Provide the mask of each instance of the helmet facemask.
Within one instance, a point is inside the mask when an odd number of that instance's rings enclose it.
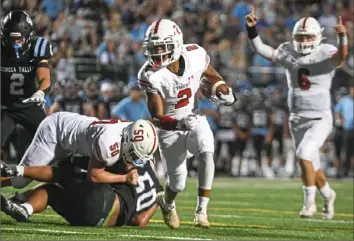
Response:
[[[146,41],[143,45],[145,49],[144,53],[147,57],[149,62],[152,67],[156,69],[165,67],[169,65],[170,63],[174,62],[173,58],[173,54],[175,49],[175,45],[172,39],[168,39],[166,40],[161,41],[157,40],[154,40]]]
[[[294,42],[294,50],[298,52],[305,55],[310,53],[312,52],[320,45],[322,38],[321,36],[318,36],[310,34],[296,34],[294,37],[293,44]]]

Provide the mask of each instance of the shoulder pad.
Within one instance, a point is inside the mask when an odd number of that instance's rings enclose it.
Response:
[[[33,41],[33,56],[36,58],[46,59],[50,59],[53,56],[52,47],[51,43],[46,39],[42,37],[35,37]]]
[[[94,157],[99,161],[104,163],[107,166],[111,166],[115,163],[116,163],[119,158],[120,154],[120,144],[122,144],[117,141],[117,138],[112,138],[112,133],[109,132],[105,126],[102,126],[102,128],[105,128],[99,136],[93,141],[93,145],[92,148]]]
[[[208,54],[204,48],[196,44],[185,44],[182,51],[183,55],[187,57],[188,64],[189,68],[191,68],[196,71],[199,71],[204,72],[207,68],[210,62],[210,58]]]

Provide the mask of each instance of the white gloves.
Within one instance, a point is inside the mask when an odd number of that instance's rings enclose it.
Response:
[[[232,90],[233,89],[229,87],[229,92],[230,93],[226,94],[219,93],[219,96],[212,95],[210,98],[214,103],[219,104],[228,105],[232,105],[236,100],[236,98]]]
[[[38,91],[34,93],[31,97],[26,99],[21,102],[26,103],[38,103],[38,105],[42,107],[43,109],[46,102],[45,99],[45,95],[43,91],[39,90]]]

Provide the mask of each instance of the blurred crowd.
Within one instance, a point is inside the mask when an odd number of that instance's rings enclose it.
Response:
[[[287,94],[285,73],[283,69],[254,53],[248,43],[244,20],[249,11],[250,4],[254,5],[256,14],[259,18],[258,31],[264,42],[274,47],[283,42],[291,40],[291,31],[297,20],[305,16],[315,16],[323,27],[327,42],[336,45],[336,37],[333,27],[337,21],[337,16],[341,16],[347,29],[349,42],[349,58],[343,70],[338,70],[334,78],[332,89],[334,110],[339,100],[349,96],[349,82],[353,78],[354,58],[353,54],[354,0],[329,0],[325,1],[299,0],[135,0],[2,0],[1,17],[12,10],[19,9],[24,10],[31,15],[35,24],[36,35],[43,36],[50,40],[53,46],[54,56],[51,61],[52,71],[52,89],[47,97],[46,109],[48,113],[64,110],[104,118],[132,119],[137,118],[150,118],[144,98],[136,83],[137,73],[145,61],[142,46],[145,31],[152,22],[160,18],[168,18],[176,22],[182,29],[185,43],[197,43],[204,47],[211,56],[211,63],[224,77],[246,103],[252,103],[247,111],[251,118],[257,109],[266,109],[267,115],[276,112],[278,102],[285,106],[278,107],[287,113],[287,108],[284,101]],[[217,147],[217,164],[219,172],[226,172],[232,175],[259,175],[271,177],[296,173],[296,162],[288,163],[293,157],[286,121],[286,114],[278,121],[284,127],[281,138],[280,153],[276,158],[270,150],[279,147],[279,140],[274,142],[267,137],[268,122],[258,128],[255,122],[247,140],[243,157],[234,158],[237,152],[234,144],[226,144],[236,140],[237,132],[233,127],[233,123],[238,121],[236,116],[228,120],[222,120],[228,111],[238,113],[240,109],[223,110],[201,96],[200,109],[207,115],[216,137]],[[325,163],[337,170],[346,163],[345,150],[341,150],[339,158],[334,143],[334,138],[329,138],[329,143],[324,150],[325,156],[329,161]],[[255,168],[241,164],[243,158],[255,160]],[[255,136],[263,136],[263,140],[254,142]],[[337,125],[343,129],[343,121],[336,121]],[[337,106],[337,113],[342,110]],[[193,160],[190,168],[193,170]],[[339,174],[334,170],[333,175]],[[256,105],[262,102],[263,106]],[[233,130],[228,132],[223,129]]]

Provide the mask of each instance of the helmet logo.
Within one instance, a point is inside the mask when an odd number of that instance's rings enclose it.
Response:
[[[143,129],[137,129],[133,131],[134,135],[133,140],[135,142],[143,141],[144,139],[144,135],[143,137],[144,131]]]

